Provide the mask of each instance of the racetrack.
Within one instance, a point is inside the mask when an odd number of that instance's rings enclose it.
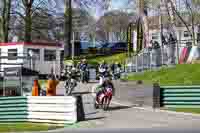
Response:
[[[77,94],[81,94],[83,98],[84,108],[86,119],[86,121],[80,122],[79,125],[80,129],[85,127],[80,125],[88,125],[84,128],[132,128],[136,129],[153,128],[174,128],[179,129],[185,127],[183,128],[190,129],[200,129],[199,122],[200,124],[200,115],[184,115],[180,113],[169,113],[164,111],[160,111],[159,109],[155,110],[146,108],[140,108],[136,106],[131,102],[128,101],[131,97],[128,93],[131,94],[132,90],[134,94],[134,89],[128,88],[130,90],[125,90],[123,91],[122,100],[120,98],[116,93],[116,97],[113,98],[109,111],[97,110],[94,108],[93,103],[93,98],[90,92],[91,88],[95,83],[91,83],[86,85],[80,83],[74,92],[75,96]],[[62,93],[63,91],[63,87],[59,87],[58,92],[58,93]],[[125,101],[125,96],[127,93],[127,101],[126,99]],[[115,87],[118,89],[122,89],[122,88]],[[119,90],[118,91],[115,92],[119,92]],[[67,127],[66,130],[68,129]]]

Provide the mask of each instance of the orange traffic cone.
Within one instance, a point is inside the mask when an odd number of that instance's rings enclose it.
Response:
[[[39,80],[34,80],[34,84],[32,90],[32,96],[39,96],[40,94],[39,95],[40,91],[40,87],[38,81]]]

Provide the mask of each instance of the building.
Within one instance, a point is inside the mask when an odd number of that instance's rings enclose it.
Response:
[[[11,42],[13,43],[0,43],[0,68],[2,73],[4,70],[4,68],[17,67],[22,66],[27,68],[31,68],[31,69],[39,72],[40,74],[45,75],[50,73],[52,68],[54,69],[56,74],[58,75],[60,74],[61,54],[61,50],[63,50],[63,46],[61,44],[55,43],[31,43],[19,42],[15,43]],[[33,55],[30,54],[32,53]]]
[[[191,36],[190,35],[190,34],[185,26],[179,26],[179,27],[177,26],[175,30],[175,33],[177,37],[178,45],[182,47],[185,46],[192,45],[192,41],[193,41]],[[161,41],[161,36],[160,38],[161,32],[160,34],[160,29],[151,29],[149,32],[150,36],[150,40],[156,41],[160,43]],[[195,44],[199,45],[200,43],[200,27],[199,25],[195,25],[194,27],[195,37]],[[165,27],[163,30],[163,34],[167,39],[167,35],[168,31]],[[192,32],[191,28],[193,27],[189,26],[190,31]]]

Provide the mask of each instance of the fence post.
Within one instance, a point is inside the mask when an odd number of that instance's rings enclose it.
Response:
[[[77,108],[77,121],[84,121],[85,120],[85,116],[83,104],[82,96],[81,95],[77,95],[79,96],[76,96],[77,102],[76,100]]]
[[[136,72],[138,72],[138,55],[136,55]]]
[[[152,68],[152,51],[150,51],[150,71]]]
[[[155,109],[156,108],[160,108],[161,107],[160,98],[160,87],[158,83],[154,83],[153,86],[153,108]]]

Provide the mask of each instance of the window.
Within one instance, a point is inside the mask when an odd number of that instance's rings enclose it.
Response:
[[[189,37],[189,35],[188,31],[184,31],[184,37]]]
[[[197,41],[199,44],[200,40],[200,33],[197,33]]]
[[[192,45],[192,42],[186,42],[186,46],[189,47],[193,46]]]
[[[17,49],[8,49],[8,60],[16,60],[17,58]]]
[[[32,49],[30,48],[27,50],[29,54],[29,50],[30,52],[31,50],[36,57],[36,60],[40,60],[40,49]]]
[[[152,40],[157,40],[159,38],[159,34],[157,33],[152,33]]]
[[[44,50],[44,60],[47,61],[55,61],[56,59],[56,50]]]
[[[60,53],[60,59],[63,60],[64,60],[64,50],[61,50]]]

